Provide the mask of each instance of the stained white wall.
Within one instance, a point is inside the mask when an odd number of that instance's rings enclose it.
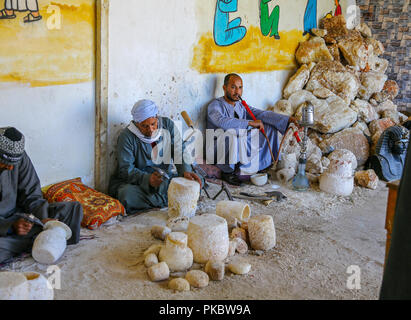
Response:
[[[206,106],[216,95],[216,85],[221,86],[223,75],[215,74],[201,74],[191,68],[193,49],[197,41],[199,23],[196,14],[197,6],[196,1],[187,0],[151,1],[143,1],[123,0],[111,2],[110,11],[109,111],[109,166],[113,171],[114,163],[114,152],[119,131],[131,120],[130,110],[136,101],[146,98],[155,101],[161,110],[161,114],[175,119],[181,119],[180,112],[185,109],[200,128],[204,128],[204,119]],[[276,102],[280,97],[283,84],[289,76],[289,71],[257,73],[243,75],[245,89],[244,94],[250,104],[262,108],[266,108]],[[217,96],[222,94],[222,90],[218,88]]]
[[[9,126],[14,126],[24,134],[26,139],[26,150],[32,161],[39,176],[42,186],[72,178],[81,177],[83,182],[92,186],[94,182],[94,94],[94,81],[89,83],[42,87],[31,87],[27,85],[5,84],[0,85],[0,127]]]
[[[191,68],[193,49],[201,33],[212,30],[215,0],[204,1],[190,0],[147,1],[122,0],[120,1],[111,1],[110,12],[109,113],[108,125],[109,143],[109,163],[110,173],[114,171],[116,141],[120,130],[126,126],[131,119],[130,110],[135,102],[144,98],[154,100],[160,108],[161,114],[175,119],[181,119],[180,112],[185,109],[199,128],[204,128],[206,106],[215,97],[223,94],[221,87],[224,74],[201,74]],[[273,104],[281,98],[281,92],[292,71],[274,71],[243,74],[244,88],[243,97],[253,106],[264,109]],[[299,16],[295,17],[294,3],[285,1],[282,5],[282,17],[283,25],[280,29],[298,28],[304,13],[303,7]],[[319,0],[319,10],[333,10],[335,6],[333,0]],[[344,13],[350,4],[355,4],[355,0],[341,0]],[[258,2],[249,0],[248,6],[252,5],[255,10],[254,15],[258,16]],[[239,8],[247,5],[247,1],[239,1]],[[245,21],[249,20],[253,17],[246,17]]]
[[[205,108],[214,97],[222,94],[221,86],[224,74],[201,74],[191,68],[193,50],[203,30],[211,30],[212,19],[201,19],[202,14],[209,13],[209,8],[213,8],[215,1],[204,2],[192,0],[145,1],[134,0],[112,0],[110,7],[109,117],[108,121],[109,147],[109,162],[110,174],[114,168],[114,151],[119,130],[131,120],[130,111],[136,100],[146,98],[154,100],[159,106],[163,115],[176,119],[181,119],[180,112],[185,109],[200,128],[204,127]],[[89,83],[32,88],[26,85],[0,84],[0,126],[15,126],[26,135],[26,148],[33,161],[43,185],[80,176],[86,184],[93,186],[94,164],[94,81]],[[280,100],[282,88],[293,71],[275,71],[242,74],[244,82],[244,96],[251,105],[264,109]],[[318,0],[333,9],[333,0]],[[343,11],[356,0],[347,0],[343,2]],[[244,5],[245,1],[240,1],[240,6]]]

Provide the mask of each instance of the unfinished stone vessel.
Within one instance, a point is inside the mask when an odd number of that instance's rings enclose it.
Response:
[[[353,190],[354,186],[354,177],[352,173],[352,164],[350,161],[336,160],[331,160],[327,171],[320,176],[319,182],[319,186],[322,191],[337,195],[343,196],[347,196],[351,194]]]
[[[276,234],[275,229],[274,222],[272,217],[268,215],[260,215],[251,218],[248,223],[248,231],[251,247],[256,250],[268,250],[272,248],[276,245]]]
[[[188,246],[192,249],[195,262],[203,264],[212,259],[219,260],[223,260],[227,257],[229,248],[229,240],[227,223],[225,219],[215,214],[202,214],[204,215],[191,217],[187,231],[188,237]]]
[[[52,264],[60,258],[64,252],[67,244],[67,240],[71,238],[72,234],[71,229],[65,224],[59,221],[50,221],[45,224],[44,232],[43,230],[36,238],[33,244],[32,255],[35,260],[40,263],[45,264]]]
[[[27,280],[24,274],[16,272],[0,272],[0,300],[27,300],[29,297],[29,285]]]
[[[28,282],[28,300],[54,300],[54,291],[48,282],[48,280],[42,275],[38,273],[34,272],[25,272],[24,275]]]
[[[251,214],[251,210],[248,204],[240,202],[234,201],[219,201],[216,206],[216,214],[226,219],[229,225],[233,224],[235,218],[240,222],[245,222],[249,219]]]
[[[166,243],[164,247],[160,250],[159,255],[159,260],[162,262],[166,262],[171,272],[175,272],[184,271],[188,269],[192,266],[193,262],[193,253],[191,249],[187,247],[187,241],[188,239],[186,234],[181,232],[172,232],[166,236]]]
[[[284,184],[288,183],[288,181],[292,179],[295,175],[296,174],[295,169],[291,168],[286,168],[288,169],[282,169],[278,171],[277,172],[277,179]]]
[[[170,272],[169,268],[166,262],[161,262],[157,264],[150,267],[147,271],[147,273],[151,281],[156,282],[165,280],[169,278]]]
[[[186,179],[187,178],[178,177],[172,179],[168,189],[168,214],[169,218],[182,217],[180,216],[190,217],[194,217],[197,207],[197,202],[199,198],[200,192],[200,186],[198,182]]]
[[[332,160],[341,160],[349,162],[351,162],[353,172],[357,167],[359,165],[357,164],[357,160],[355,156],[350,150],[344,149],[338,149],[329,154],[327,158],[331,161]]]

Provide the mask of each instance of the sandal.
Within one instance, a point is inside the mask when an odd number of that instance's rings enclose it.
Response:
[[[0,10],[0,19],[12,19],[16,18],[16,15],[13,13],[12,15],[8,15],[5,9],[1,9],[3,10]]]
[[[243,185],[243,181],[240,180],[235,174],[231,173],[229,173],[221,172],[221,180],[225,181],[226,182],[231,185],[237,186],[241,186]]]
[[[24,19],[24,23],[29,23],[41,20],[42,19],[42,15],[34,16],[31,12],[25,16]]]

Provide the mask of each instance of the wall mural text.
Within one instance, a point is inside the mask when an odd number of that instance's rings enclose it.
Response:
[[[261,31],[264,36],[269,36],[279,40],[280,38],[278,30],[279,24],[280,12],[280,8],[277,4],[270,15],[268,3],[272,0],[260,0],[260,25]]]
[[[347,0],[301,0],[286,4],[281,0],[215,0],[215,11],[212,17],[213,21],[213,28],[211,33],[203,33],[194,49],[192,67],[201,73],[234,72],[251,72],[281,70],[292,69],[296,67],[294,55],[299,43],[307,39],[313,28],[318,28],[318,20],[326,16],[341,15],[343,12],[340,2]],[[244,7],[248,10],[257,10],[259,21],[249,22]],[[295,29],[281,30],[281,23],[290,25],[290,21],[296,25]],[[253,12],[250,16],[255,16],[257,12]],[[329,9],[324,12],[325,6]]]
[[[214,39],[216,44],[220,46],[226,46],[231,45],[238,42],[243,39],[246,34],[247,30],[244,26],[241,26],[241,19],[242,18],[238,17],[230,21],[230,13],[235,13],[238,9],[238,0],[217,0],[214,22]]]

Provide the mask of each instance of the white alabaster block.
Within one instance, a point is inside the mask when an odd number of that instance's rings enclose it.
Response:
[[[272,217],[268,215],[260,215],[251,218],[248,222],[248,232],[250,243],[252,248],[256,250],[268,250],[274,247],[276,243],[276,234],[275,229],[274,222]]]
[[[248,204],[236,201],[219,201],[216,206],[216,214],[226,219],[228,224],[233,224],[233,221],[236,219],[241,222],[245,222],[249,219],[251,214],[251,210]]]
[[[200,185],[198,182],[186,179],[187,178],[178,177],[172,179],[169,186],[168,191],[168,214],[169,218],[174,218],[183,216],[188,217],[194,217],[197,207],[197,202],[199,198],[200,192]]]
[[[192,249],[195,263],[205,263],[212,259],[219,260],[223,260],[227,257],[229,249],[229,240],[227,223],[225,219],[214,214],[202,214],[204,215],[191,217],[187,231],[188,239],[188,246]]]

